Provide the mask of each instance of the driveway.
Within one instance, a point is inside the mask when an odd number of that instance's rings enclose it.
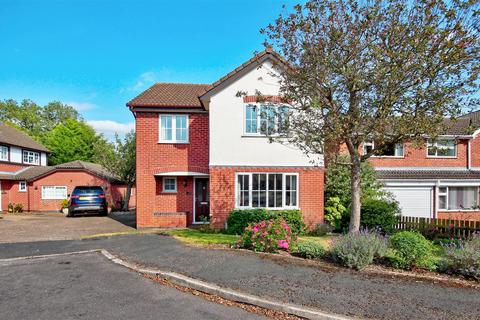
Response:
[[[2,320],[19,319],[42,319],[49,320],[78,319],[193,319],[262,319],[264,318],[238,308],[213,303],[196,296],[181,292],[175,289],[158,284],[122,267],[113,264],[97,253],[40,259],[0,263],[0,306]]]
[[[55,213],[14,215],[10,214],[0,214],[3,219],[0,219],[0,243],[26,242],[48,240],[55,240],[78,239],[82,237],[98,234],[134,231],[135,217],[135,213],[127,213],[113,212],[107,217],[96,216],[92,215],[88,216],[80,216],[72,218],[66,218],[63,214]]]

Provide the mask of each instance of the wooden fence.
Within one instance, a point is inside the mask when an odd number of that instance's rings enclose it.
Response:
[[[416,230],[430,238],[467,238],[476,232],[480,232],[480,221],[466,220],[437,219],[431,218],[425,218],[402,216],[398,218],[396,230]]]

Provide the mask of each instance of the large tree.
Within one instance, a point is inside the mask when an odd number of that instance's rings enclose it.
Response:
[[[0,101],[0,121],[8,123],[27,133],[33,138],[43,143],[47,134],[59,124],[64,124],[68,119],[83,120],[77,110],[70,106],[57,101],[50,102],[45,106],[41,106],[30,100],[24,100],[20,103],[12,99]]]
[[[49,164],[54,165],[76,160],[81,160],[91,162],[95,162],[99,157],[97,150],[102,150],[102,152],[107,152],[107,150],[111,149],[111,145],[107,142],[103,136],[96,133],[94,129],[83,121],[78,121],[74,119],[68,119],[63,123],[58,125],[44,137],[44,143],[45,145],[52,153],[49,158]]]
[[[127,212],[132,188],[135,184],[136,178],[136,136],[134,131],[128,132],[122,140],[116,134],[112,149],[107,148],[106,150],[102,150],[102,146],[97,146],[97,162],[101,164],[111,172],[117,175],[122,180],[126,182],[127,188],[123,203],[123,210]]]
[[[456,117],[461,110],[472,102],[472,94],[476,93],[478,86],[479,58],[478,1],[436,0],[409,1],[399,0],[377,0],[365,1],[343,0],[311,0],[281,15],[262,32],[266,35],[266,44],[279,50],[289,65],[280,77],[282,91],[286,98],[295,102],[287,124],[288,142],[296,145],[309,154],[323,154],[326,145],[345,145],[348,151],[351,176],[352,212],[350,223],[350,232],[358,232],[360,224],[360,201],[361,163],[398,142],[409,140],[420,146],[426,137],[435,138],[444,130],[444,117]],[[359,149],[365,140],[375,140],[375,148],[365,155]]]

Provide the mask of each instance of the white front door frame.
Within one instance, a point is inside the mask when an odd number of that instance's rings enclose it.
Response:
[[[199,178],[205,179],[206,178],[209,180],[209,177],[195,177],[193,179],[193,215],[192,224],[209,224],[209,222],[197,221],[196,220],[196,179]]]

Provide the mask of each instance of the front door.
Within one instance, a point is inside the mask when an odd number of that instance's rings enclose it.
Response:
[[[195,178],[195,192],[194,207],[195,205],[194,212],[194,223],[205,222],[209,222],[209,188],[208,184],[209,182],[208,178]]]

